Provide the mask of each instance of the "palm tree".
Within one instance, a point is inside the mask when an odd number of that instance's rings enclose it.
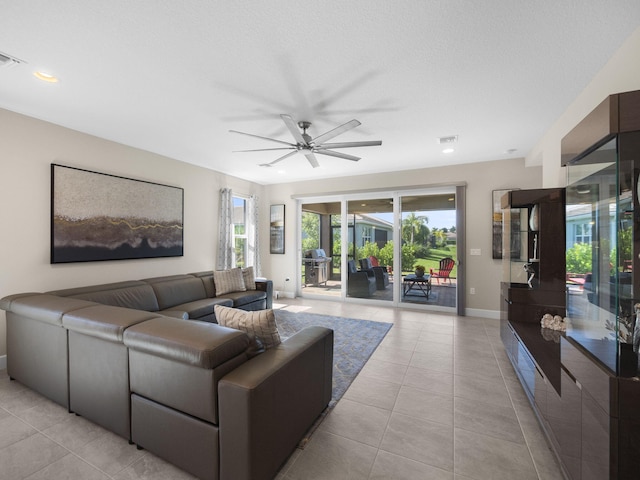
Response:
[[[419,233],[421,228],[423,227],[425,223],[428,223],[428,216],[418,216],[415,212],[411,212],[402,222],[403,226],[403,230],[408,229],[410,233],[410,244],[414,244],[414,234]]]

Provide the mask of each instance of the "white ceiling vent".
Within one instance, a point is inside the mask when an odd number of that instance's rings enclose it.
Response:
[[[456,135],[452,135],[454,136],[450,136],[440,137],[438,138],[439,144],[447,144],[456,143],[458,140],[458,136]]]
[[[4,69],[9,68],[11,68],[20,64],[24,62],[16,58],[4,53],[0,52],[0,68]]]

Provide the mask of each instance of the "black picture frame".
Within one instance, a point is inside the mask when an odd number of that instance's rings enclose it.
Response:
[[[51,163],[51,264],[184,256],[183,246],[184,192],[182,188]]]
[[[277,204],[275,205],[271,205],[270,210],[270,254],[285,254],[285,204]]]

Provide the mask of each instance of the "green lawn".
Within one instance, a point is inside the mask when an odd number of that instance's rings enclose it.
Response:
[[[453,258],[456,262],[450,277],[457,278],[457,245],[451,245],[446,249],[431,249],[427,258],[416,258],[414,265],[422,265],[426,267],[426,273],[429,273],[430,268],[437,269],[439,268],[439,263],[442,258],[449,257]],[[407,274],[412,272],[403,272]]]

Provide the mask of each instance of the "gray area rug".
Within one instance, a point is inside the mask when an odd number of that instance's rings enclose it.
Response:
[[[342,396],[390,329],[393,324],[309,313],[299,313],[282,310],[274,310],[279,333],[283,339],[291,336],[298,331],[308,326],[322,326],[330,328],[334,331],[334,357],[332,398],[328,408],[332,408]]]

